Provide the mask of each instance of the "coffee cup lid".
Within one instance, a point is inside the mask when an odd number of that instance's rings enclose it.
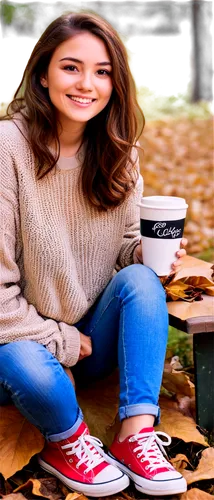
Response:
[[[146,197],[142,197],[141,202],[138,206],[147,208],[156,209],[165,209],[169,208],[172,210],[176,210],[181,209],[188,208],[188,206],[185,199],[180,197],[168,196],[150,196]]]

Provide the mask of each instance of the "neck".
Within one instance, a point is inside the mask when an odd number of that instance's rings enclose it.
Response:
[[[59,130],[60,153],[60,156],[68,157],[73,156],[76,154],[82,142],[84,130],[86,124],[84,123],[72,123],[71,124],[70,119],[68,123],[61,123]]]

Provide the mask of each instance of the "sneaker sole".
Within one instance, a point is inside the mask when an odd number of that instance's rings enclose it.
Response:
[[[123,490],[129,486],[130,482],[128,477],[122,473],[122,476],[116,480],[109,481],[105,483],[97,484],[92,484],[88,485],[68,478],[62,474],[57,470],[53,467],[38,457],[38,462],[42,469],[52,474],[59,479],[68,487],[72,490],[79,492],[85,495],[88,495],[94,497],[100,497],[115,494]]]
[[[135,488],[139,491],[146,494],[153,496],[159,496],[177,494],[183,493],[187,491],[187,485],[185,480],[183,477],[171,480],[159,481],[149,480],[138,475],[131,471],[131,470],[116,459],[109,452],[108,454],[109,460],[111,464],[117,467],[126,474],[134,483]]]

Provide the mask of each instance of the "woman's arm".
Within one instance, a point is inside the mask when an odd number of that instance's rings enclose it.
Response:
[[[125,228],[122,245],[120,251],[117,261],[117,269],[119,269],[134,263],[133,257],[134,251],[136,247],[140,242],[140,210],[138,205],[141,201],[143,190],[143,179],[139,172],[139,176],[134,191],[130,196],[127,204],[126,221]],[[139,171],[139,159],[137,154],[136,162]],[[135,156],[136,154],[136,148],[135,150]]]
[[[32,340],[43,344],[64,366],[71,366],[77,363],[80,352],[80,335],[78,330],[74,327],[63,322],[57,322],[51,319],[45,319],[39,315],[34,306],[28,303],[22,294],[19,284],[20,278],[20,272],[16,260],[16,250],[18,243],[17,237],[20,232],[19,207],[18,186],[15,164],[14,154],[10,153],[8,144],[5,138],[1,136],[0,157],[0,184],[1,188],[0,203],[0,344],[23,340]]]

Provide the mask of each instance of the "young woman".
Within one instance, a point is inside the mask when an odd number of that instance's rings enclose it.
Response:
[[[125,49],[116,32],[106,21],[95,15],[79,13],[60,16],[48,27],[36,45],[26,67],[22,81],[4,119],[0,124],[1,136],[0,166],[2,195],[0,225],[1,229],[0,348],[0,405],[12,402],[29,421],[40,429],[46,439],[45,446],[38,459],[42,467],[59,478],[70,488],[95,497],[113,494],[127,487],[131,478],[139,491],[152,495],[180,493],[186,490],[186,482],[165,459],[164,447],[170,443],[170,437],[163,442],[152,426],[159,421],[158,399],[162,376],[167,339],[168,319],[164,290],[154,272],[142,265],[138,204],[142,193],[142,179],[138,171],[136,140],[141,132],[136,125],[142,115],[136,101],[134,84],[129,69]],[[65,368],[73,367],[74,378],[83,382],[108,375],[119,364],[120,390],[119,413],[122,426],[107,455],[103,454],[101,441],[90,435],[77,401],[74,388]],[[179,268],[181,256],[186,252],[181,249],[172,268]]]

